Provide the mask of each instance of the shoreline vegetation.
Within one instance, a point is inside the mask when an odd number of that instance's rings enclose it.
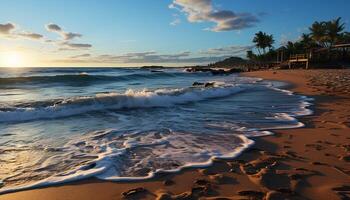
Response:
[[[261,31],[257,32],[252,40],[255,45],[254,51],[250,50],[246,52],[246,59],[239,57],[231,57],[224,60],[209,64],[205,66],[188,66],[189,71],[211,71],[208,69],[226,68],[226,71],[236,69],[234,72],[243,72],[270,69],[289,69],[289,61],[293,56],[302,55],[307,58],[310,64],[310,68],[319,69],[333,68],[340,69],[350,67],[350,32],[345,32],[345,24],[341,22],[341,18],[337,18],[329,21],[316,21],[308,28],[308,32],[303,34],[295,41],[289,41],[285,42],[280,46],[276,48],[274,46],[274,36]],[[301,62],[292,63],[292,68],[304,68],[305,64]]]

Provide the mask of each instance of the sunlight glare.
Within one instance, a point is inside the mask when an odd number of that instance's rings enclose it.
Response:
[[[3,53],[1,56],[1,66],[6,67],[21,67],[23,64],[23,57],[20,53],[16,52],[6,52],[8,53]]]

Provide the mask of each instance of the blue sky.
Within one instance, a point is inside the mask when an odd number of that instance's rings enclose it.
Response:
[[[2,0],[0,16],[0,40],[0,52],[14,52],[20,55],[27,65],[46,66],[136,66],[147,64],[154,64],[177,65],[205,63],[226,57],[231,55],[244,56],[246,50],[251,48],[253,34],[260,30],[274,35],[276,47],[288,40],[296,40],[301,33],[307,32],[307,28],[316,20],[329,20],[341,16],[349,32],[350,11],[350,0],[295,0],[291,1],[259,0],[116,0]],[[49,24],[59,25],[60,31],[47,29]],[[35,39],[23,35],[33,33],[43,36]],[[65,38],[68,33],[80,34],[70,39]],[[228,22],[226,21],[233,16],[238,20]],[[10,23],[15,27],[4,26]],[[69,44],[86,44],[81,46]]]

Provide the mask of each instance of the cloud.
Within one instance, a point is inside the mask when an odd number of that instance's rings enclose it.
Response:
[[[46,25],[46,29],[51,32],[61,32],[62,30],[62,29],[59,25],[51,23]]]
[[[181,20],[179,18],[175,18],[171,23],[170,21],[170,25],[175,26],[181,23]]]
[[[63,38],[61,39],[68,41],[66,40],[71,40],[75,38],[79,38],[82,37],[82,34],[78,33],[69,32],[65,32],[60,26],[56,24],[50,23],[45,26],[48,31],[57,33]]]
[[[163,54],[154,51],[134,52],[122,54],[106,54],[98,55],[94,56],[90,54],[83,54],[66,58],[67,59],[56,60],[56,62],[69,63],[95,63],[106,64],[137,63],[141,64],[148,63],[158,64],[165,63],[176,63],[180,65],[183,64],[203,64],[212,63],[217,61],[222,60],[228,57],[238,55],[245,55],[246,51],[251,49],[251,46],[230,46],[228,47],[214,48],[203,51],[196,53],[185,51],[177,53]]]
[[[8,23],[4,24],[0,24],[0,34],[2,34],[7,35],[11,33],[11,31],[15,29],[17,27],[12,23]]]
[[[169,5],[169,8],[179,10],[187,16],[187,20],[192,23],[197,22],[206,22],[208,21],[217,24],[213,27],[207,29],[209,30],[219,32],[224,31],[239,30],[251,27],[255,25],[259,20],[255,15],[248,13],[236,13],[232,11],[228,10],[217,10],[213,8],[211,0],[173,0],[173,3]]]
[[[70,58],[74,59],[77,58],[84,58],[89,57],[92,55],[90,54],[81,54],[79,55],[71,56]]]
[[[254,47],[253,45],[247,46],[239,46],[234,45],[230,46],[217,48],[212,48],[202,51],[200,51],[201,54],[206,55],[217,55],[234,56],[241,56],[246,54],[246,51],[252,50]]]
[[[44,36],[40,34],[35,33],[31,33],[29,32],[27,33],[19,33],[18,35],[25,38],[29,39],[38,40],[43,38]]]
[[[169,25],[175,26],[181,23],[181,21],[178,14],[173,14],[173,21],[169,23],[171,24]],[[169,8],[172,8],[170,5]]]
[[[60,41],[55,42],[51,40],[48,40],[48,43],[52,43],[53,42],[60,46],[59,51],[64,51],[79,50],[83,50],[88,49],[92,47],[92,45],[87,43],[75,43],[69,42],[72,40],[76,38],[81,38],[83,35],[79,33],[69,32],[64,31],[64,29],[60,26],[56,24],[52,23],[50,23],[45,26],[48,31],[56,33],[60,35],[63,41],[59,42]]]
[[[91,44],[83,43],[77,43],[63,42],[65,43],[61,43],[61,45],[69,48],[76,49],[87,49],[92,47],[92,45]]]
[[[82,37],[82,34],[69,32],[67,33],[63,33],[63,36],[65,40],[71,40],[77,37]]]
[[[73,51],[82,50],[80,49],[66,47],[61,47],[56,50],[58,51]]]
[[[13,30],[17,29],[16,25],[12,23],[8,23],[6,24],[0,24],[0,34],[2,34],[5,38],[10,39],[16,39],[20,37],[27,39],[29,39],[38,40],[43,38],[43,35],[36,33],[25,31],[22,32],[16,31]]]

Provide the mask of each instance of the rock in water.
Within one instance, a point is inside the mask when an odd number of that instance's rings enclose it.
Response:
[[[195,82],[191,85],[194,86],[201,86],[205,84],[200,82],[199,82]]]
[[[214,87],[214,84],[216,83],[212,82],[208,82],[206,83],[205,83],[204,87]]]

